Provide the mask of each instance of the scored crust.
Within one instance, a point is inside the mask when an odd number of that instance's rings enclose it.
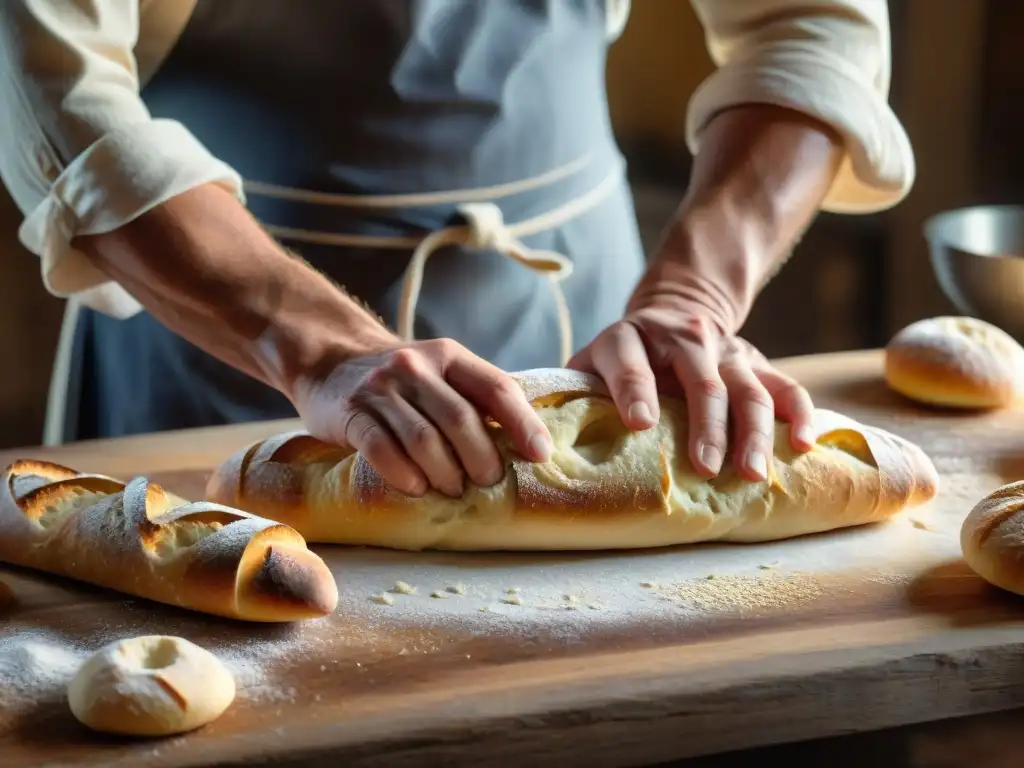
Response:
[[[741,479],[728,461],[719,476],[709,481],[695,473],[686,450],[688,415],[683,400],[662,396],[660,422],[649,430],[632,431],[625,427],[606,388],[597,377],[572,371],[540,369],[513,374],[551,434],[555,448],[551,461],[532,463],[517,455],[496,423],[489,426],[506,464],[505,478],[489,488],[468,485],[462,497],[455,500],[432,490],[420,498],[408,496],[388,485],[360,454],[321,442],[300,430],[247,445],[215,470],[206,492],[209,499],[288,523],[313,542],[377,545],[403,549],[606,549],[649,547],[700,541],[761,541],[877,521],[933,498],[939,481],[931,461],[916,444],[824,409],[815,411],[816,447],[804,455],[791,449],[788,424],[776,424],[775,455],[768,482],[756,483]]]
[[[964,520],[961,529],[961,548],[965,561],[977,574],[990,583],[1002,589],[1019,594],[1024,594],[1024,480],[1001,486],[978,502]]]
[[[126,484],[107,476],[76,473],[73,469],[49,462],[19,460],[7,467],[0,482],[0,561],[57,574],[130,594],[209,613],[256,621],[288,621],[325,615],[334,610],[338,591],[330,571],[319,557],[308,550],[301,535],[285,525],[211,502],[188,503],[141,476]]]
[[[1024,349],[1009,335],[994,325],[969,317],[935,317],[913,323],[894,336],[885,349],[885,380],[893,390],[909,398],[926,404],[963,408],[1001,408],[1012,404],[1024,387]]]

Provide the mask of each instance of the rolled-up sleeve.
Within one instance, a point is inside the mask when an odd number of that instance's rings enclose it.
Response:
[[[900,202],[911,189],[915,176],[914,153],[903,126],[888,104],[891,69],[889,15],[886,0],[690,0],[705,30],[709,52],[718,69],[692,95],[687,115],[686,138],[691,153],[699,152],[701,132],[718,112],[743,104],[768,103],[793,109],[816,118],[833,127],[844,140],[846,152],[838,175],[821,208],[836,213],[868,213],[887,209]]]
[[[206,183],[221,184],[244,202],[241,180],[235,170],[213,157],[185,127],[175,121],[152,118],[139,96],[139,77],[134,51],[139,33],[139,0],[14,0],[0,5],[0,156],[0,176],[25,218],[18,232],[22,244],[41,259],[42,278],[49,292],[61,297],[75,296],[88,306],[120,318],[139,312],[140,305],[70,244],[76,236],[108,233],[174,196]]]

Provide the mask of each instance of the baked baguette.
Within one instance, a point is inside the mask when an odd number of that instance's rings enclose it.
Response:
[[[57,574],[140,597],[231,618],[264,622],[284,622],[329,615],[337,605],[338,591],[331,572],[297,532],[281,524],[209,502],[188,503],[141,477],[126,484],[102,475],[78,473],[69,468],[44,461],[20,460],[6,467],[0,487],[0,561]]]
[[[431,491],[421,498],[407,496],[389,487],[361,456],[320,441],[303,432],[291,432],[251,444],[222,463],[207,486],[207,498],[278,520],[299,530],[309,541],[382,546],[398,549],[499,550],[580,550],[645,548],[706,541],[754,542],[779,539],[883,520],[936,495],[938,479],[931,461],[917,445],[827,410],[816,411],[817,446],[801,455],[790,449],[788,425],[777,423],[774,460],[768,482],[743,480],[729,465],[711,482],[696,474],[687,458],[687,407],[682,400],[663,396],[660,423],[647,431],[631,432],[623,424],[603,383],[595,377],[570,371],[533,370],[515,376],[551,433],[555,447],[551,461],[533,464],[516,456],[498,425],[490,425],[508,466],[503,480],[491,487],[468,486],[460,500]]]

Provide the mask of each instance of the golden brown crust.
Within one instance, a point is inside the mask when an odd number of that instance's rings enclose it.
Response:
[[[211,502],[186,503],[141,476],[126,484],[105,476],[80,474],[59,465],[28,460],[10,464],[0,481],[0,561],[61,575],[137,596],[231,618],[271,622],[304,619],[331,613],[337,600],[337,587],[329,570],[317,556],[306,549],[305,541],[293,528]]]
[[[962,317],[937,317],[912,323],[894,336],[885,349],[885,380],[892,389],[901,394],[922,403],[947,407],[979,409],[1008,407],[1014,403],[1024,385],[1024,349],[1010,336],[995,326],[977,319]]]
[[[1024,594],[1024,481],[1018,481],[1001,487],[978,502],[964,520],[961,530],[961,549],[966,562],[978,575],[995,586],[1019,594]]]
[[[403,549],[613,549],[647,547],[703,541],[762,541],[878,521],[933,498],[939,482],[933,465],[920,448],[896,436],[823,409],[816,411],[817,447],[805,455],[792,451],[787,424],[777,423],[775,457],[769,482],[752,483],[740,478],[730,464],[712,482],[699,477],[689,462],[687,449],[688,417],[684,401],[662,396],[660,423],[648,431],[632,432],[623,425],[609,394],[597,378],[574,372],[541,370],[514,374],[552,435],[556,449],[550,462],[530,463],[515,454],[499,427],[493,433],[506,462],[505,478],[490,488],[469,486],[461,499],[451,499],[431,490],[422,498],[408,497],[386,484],[361,456],[322,445],[304,433],[282,435],[244,449],[249,461],[229,460],[216,471],[208,488],[208,498],[286,522],[311,541],[384,546]]]

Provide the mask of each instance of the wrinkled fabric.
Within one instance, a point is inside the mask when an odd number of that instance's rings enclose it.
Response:
[[[582,159],[580,170],[552,184],[495,199],[506,222],[526,221],[584,195],[623,162],[609,120],[604,79],[607,47],[624,25],[629,2],[609,0],[304,0],[301,11],[275,0],[27,0],[0,18],[0,102],[15,105],[0,116],[0,173],[26,217],[19,236],[41,260],[43,280],[51,292],[81,302],[67,389],[65,440],[293,416],[285,397],[206,354],[162,326],[69,245],[75,236],[109,231],[185,190],[210,182],[228,188],[266,225],[375,237],[418,236],[458,221],[458,201],[375,211],[282,199],[246,190],[249,181],[336,195],[387,195],[474,189],[523,181]],[[889,74],[887,15],[884,2],[694,2],[719,70],[693,95],[686,138],[697,151],[703,126],[720,110],[749,101],[786,104],[829,121],[848,141],[847,159],[826,206],[850,212],[877,210],[899,201],[913,181],[913,156],[886,102]],[[495,253],[451,247],[430,258],[416,315],[416,338],[451,337],[508,371],[559,364],[557,310],[542,277]],[[524,239],[528,247],[566,254],[574,269],[564,284],[577,349],[620,316],[644,265],[629,188],[624,177],[611,197],[562,225]],[[283,241],[393,325],[408,251],[313,245]]]
[[[60,195],[62,189],[90,184],[118,190],[105,196],[122,223],[188,188],[213,180],[242,195],[238,177],[182,130],[177,140],[159,139],[138,89],[174,45],[194,10],[195,0],[24,0],[6,5],[0,20],[0,174],[27,220],[20,237],[27,248],[41,257],[43,283],[58,297],[82,292],[104,280],[69,245],[74,235],[99,233],[115,223],[109,215],[95,221]],[[687,140],[692,152],[699,151],[699,133],[717,111],[748,101],[778,103],[815,115],[836,127],[847,141],[848,154],[824,206],[827,211],[868,213],[895,205],[908,193],[916,173],[908,138],[887,103],[891,65],[888,10],[884,0],[690,0],[706,30],[708,48],[719,69],[694,94],[687,117]],[[452,82],[432,78],[437,71],[455,72],[459,95],[477,95],[476,105],[451,120],[474,126],[477,138],[488,138],[488,110],[515,91],[487,92],[508,83],[501,70],[530,50],[532,34],[551,34],[546,14],[572,13],[580,3],[497,1],[471,4],[470,35],[460,40],[449,20],[466,4],[384,0],[376,21],[363,26],[347,24],[343,17],[353,3],[316,4],[316,12],[294,13],[280,24],[281,3],[257,2],[209,13],[211,38],[242,23],[251,28],[261,24],[259,56],[247,47],[247,35],[221,37],[222,47],[207,54],[212,76],[243,61],[253,65],[253,76],[274,79],[283,67],[301,94],[315,89],[325,73],[344,88],[336,93],[379,87],[355,54],[371,41],[374,47],[407,52],[388,87],[414,104],[444,97]],[[365,169],[341,162],[338,170],[356,186],[372,182],[374,161],[400,164],[407,173],[393,182],[411,187],[433,181],[408,170],[417,153],[388,154],[387,119],[365,122],[358,133],[376,138],[366,148]],[[527,167],[542,163],[546,138],[540,126],[532,134],[471,147],[474,163],[453,160],[465,173],[512,144]],[[116,284],[80,297],[88,304],[119,317],[140,309]],[[604,12],[607,37],[614,37],[626,22],[629,3],[623,0],[594,1]],[[521,21],[516,35],[502,35],[496,23],[510,13]],[[96,143],[107,145],[98,162],[73,162]],[[429,147],[437,133],[414,133]],[[563,66],[579,68],[569,48]],[[344,66],[324,51],[346,55]],[[170,171],[166,158],[178,159],[178,167]],[[604,72],[592,71],[589,77],[601,81]]]

